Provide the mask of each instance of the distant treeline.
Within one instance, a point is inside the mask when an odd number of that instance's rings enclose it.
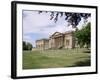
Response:
[[[31,43],[23,41],[23,50],[32,50],[32,48],[33,48]]]

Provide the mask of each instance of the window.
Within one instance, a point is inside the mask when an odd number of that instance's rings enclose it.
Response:
[[[66,45],[69,46],[69,40],[66,40]]]

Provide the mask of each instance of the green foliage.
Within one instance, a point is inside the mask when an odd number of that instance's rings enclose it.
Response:
[[[32,44],[28,42],[23,41],[23,50],[32,50]]]
[[[58,21],[59,17],[64,17],[65,18],[65,22],[66,21],[69,23],[68,26],[72,25],[73,28],[77,28],[77,26],[82,19],[80,18],[83,18],[85,23],[86,21],[87,23],[87,19],[92,16],[91,15],[90,13],[76,13],[72,12],[74,13],[70,12],[52,12],[54,11],[48,13],[50,13],[50,20],[54,20],[55,23]],[[47,13],[49,11],[39,11],[39,15],[40,14],[43,12]]]
[[[32,44],[28,43],[27,44],[27,48],[28,50],[32,50]]]
[[[87,49],[88,48],[90,47],[91,37],[91,27],[90,29],[91,25],[89,22],[87,25],[82,28],[82,29],[75,32],[75,35],[79,45],[81,46],[79,47],[82,47],[86,45]]]

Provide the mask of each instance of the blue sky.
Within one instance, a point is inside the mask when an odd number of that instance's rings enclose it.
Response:
[[[49,38],[49,36],[53,34],[53,33],[57,31],[58,32],[64,32],[68,31],[73,30],[72,27],[73,26],[67,26],[68,24],[66,20],[65,22],[65,16],[61,17],[59,15],[58,21],[56,23],[52,20],[50,20],[50,12],[46,13],[44,12],[40,14],[38,14],[38,11],[35,11],[23,10],[23,16],[22,14],[23,18],[23,40],[27,42],[30,42],[33,46],[34,48],[35,46],[35,41],[39,39],[45,38]],[[82,19],[78,26],[78,28],[81,28],[83,24],[83,20]]]

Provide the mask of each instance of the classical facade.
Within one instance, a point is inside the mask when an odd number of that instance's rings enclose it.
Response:
[[[73,31],[69,31],[69,32],[62,33],[58,32],[56,32],[49,37],[49,39],[45,39],[37,40],[36,43],[36,48],[41,49],[55,49],[68,48],[74,48],[75,46],[75,40],[74,36]]]
[[[50,36],[49,43],[49,48],[59,48],[64,46],[64,34],[59,32],[55,32],[54,34]]]
[[[45,50],[43,49],[48,49],[49,47],[49,39],[39,39],[41,40],[36,40],[36,48],[38,49]]]

